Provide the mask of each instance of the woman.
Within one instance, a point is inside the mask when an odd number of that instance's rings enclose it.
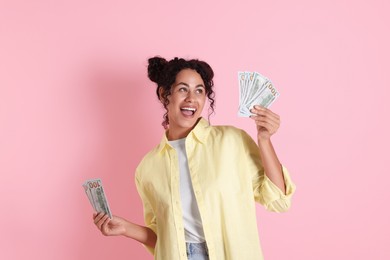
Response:
[[[163,124],[166,130],[160,143],[143,158],[136,171],[136,184],[144,206],[145,226],[139,226],[115,215],[112,219],[102,213],[94,214],[94,222],[104,235],[122,235],[135,239],[144,244],[156,259],[168,260],[201,259],[219,260],[223,259],[246,260],[263,259],[258,236],[256,217],[255,201],[259,202],[269,210],[279,212],[286,211],[290,206],[290,200],[295,188],[289,177],[287,170],[280,164],[271,142],[271,137],[279,127],[280,121],[279,116],[268,109],[256,106],[251,111],[253,120],[257,128],[257,145],[244,131],[231,126],[211,126],[201,115],[207,99],[210,103],[210,110],[214,111],[213,71],[207,63],[197,60],[174,59],[169,62],[159,57],[149,58],[148,77],[157,84],[157,95],[166,110]]]

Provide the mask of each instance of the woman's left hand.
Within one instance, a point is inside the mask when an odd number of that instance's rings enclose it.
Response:
[[[253,115],[249,116],[255,121],[257,127],[258,135],[258,139],[261,140],[269,140],[272,135],[277,131],[280,125],[280,116],[274,113],[270,110],[266,108],[256,105],[250,111]]]

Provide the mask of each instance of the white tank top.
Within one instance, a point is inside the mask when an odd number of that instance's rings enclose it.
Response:
[[[169,141],[170,145],[175,149],[178,155],[179,166],[180,176],[180,188],[181,202],[186,242],[195,243],[205,242],[203,227],[199,211],[192,184],[188,165],[188,161],[185,146],[185,138],[176,140],[172,141]]]

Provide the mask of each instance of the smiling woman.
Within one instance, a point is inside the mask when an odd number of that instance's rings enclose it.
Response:
[[[200,118],[206,99],[205,93],[205,89],[203,81],[199,74],[195,71],[191,69],[185,69],[180,71],[176,77],[176,82],[172,85],[171,94],[167,97],[168,103],[165,107],[167,111],[169,126],[167,133],[168,140],[174,140],[186,137],[195,125],[197,120]],[[163,96],[164,89],[161,86],[159,89],[161,93],[160,96]]]
[[[148,75],[151,80],[157,84],[156,94],[166,109],[163,125],[165,129],[172,128],[168,112],[174,108],[168,105],[176,98],[177,100],[180,96],[182,100],[182,105],[187,104],[181,108],[184,110],[193,110],[193,117],[200,116],[205,102],[205,96],[209,99],[211,111],[214,112],[214,101],[213,80],[214,73],[211,67],[205,62],[193,59],[188,61],[183,59],[175,58],[168,62],[164,58],[158,57],[149,58]],[[202,101],[203,101],[201,107],[194,107],[191,103]],[[177,92],[182,93],[179,96]],[[191,98],[195,98],[192,102]]]
[[[200,116],[208,98],[211,110],[214,111],[213,71],[207,63],[199,60],[188,60],[176,58],[168,61],[160,57],[149,58],[148,77],[157,84],[156,94],[166,110],[163,125],[166,130],[160,143],[145,156],[136,169],[136,185],[143,203],[145,226],[140,226],[116,216],[111,219],[103,213],[94,214],[94,222],[104,235],[123,235],[137,240],[144,244],[157,260],[201,260],[240,259],[263,259],[257,232],[255,201],[259,202],[269,210],[279,212],[286,211],[290,206],[290,200],[295,188],[286,169],[280,163],[273,148],[270,138],[278,129],[280,122],[279,116],[266,108],[255,106],[251,111],[258,133],[257,137],[258,145],[244,131],[231,126],[213,126]]]

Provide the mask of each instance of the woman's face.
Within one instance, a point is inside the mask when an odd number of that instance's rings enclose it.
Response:
[[[171,137],[182,138],[186,137],[195,125],[203,110],[206,99],[206,91],[204,83],[200,75],[195,70],[189,69],[184,69],[177,74],[175,83],[171,87],[171,95],[168,97],[169,103],[167,107],[169,122],[169,134]]]

